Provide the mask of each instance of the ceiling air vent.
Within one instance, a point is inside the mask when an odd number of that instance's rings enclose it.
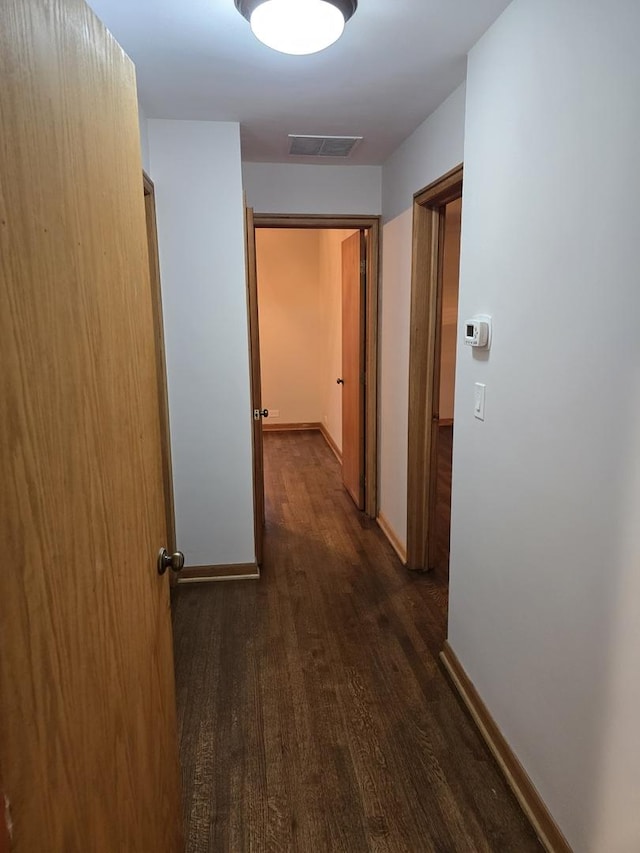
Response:
[[[297,156],[343,157],[348,157],[362,137],[357,137],[298,135],[289,134],[290,146],[289,154]]]

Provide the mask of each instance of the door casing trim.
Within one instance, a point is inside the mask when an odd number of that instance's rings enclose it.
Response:
[[[155,190],[153,181],[144,170],[142,174],[145,206],[146,231],[149,254],[150,279],[155,338],[156,364],[158,388],[163,480],[167,534],[167,548],[171,554],[176,550],[176,532],[170,428],[170,418],[168,394],[161,281],[158,246],[156,219]],[[171,572],[171,586],[176,582]]]
[[[434,457],[433,420],[438,408],[439,384],[439,362],[442,304],[444,232],[444,211],[446,204],[462,196],[463,168],[462,163],[414,195],[412,253],[409,384],[407,509],[407,568],[418,571],[427,571],[429,567],[429,544],[433,521],[433,510],[437,485],[437,471]]]

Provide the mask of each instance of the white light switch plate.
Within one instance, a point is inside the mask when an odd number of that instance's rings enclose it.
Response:
[[[474,417],[482,421],[485,421],[485,392],[486,386],[482,383],[475,383],[474,390]]]

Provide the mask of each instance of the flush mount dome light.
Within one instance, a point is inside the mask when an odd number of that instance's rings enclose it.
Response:
[[[357,0],[235,0],[236,9],[250,22],[253,33],[264,44],[277,51],[295,55],[305,55],[315,53],[328,47],[339,39],[344,30],[345,24],[357,9]]]

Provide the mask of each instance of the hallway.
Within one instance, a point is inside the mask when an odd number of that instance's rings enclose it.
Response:
[[[452,692],[437,660],[446,632],[446,587],[438,576],[413,576],[403,568],[378,527],[356,511],[340,482],[338,463],[318,432],[265,434],[265,464],[267,509],[266,554],[261,581],[181,585],[174,595],[174,643],[188,853],[235,853],[290,850],[302,853],[358,853],[371,850],[448,853],[490,851],[524,853],[541,848],[474,727]]]

